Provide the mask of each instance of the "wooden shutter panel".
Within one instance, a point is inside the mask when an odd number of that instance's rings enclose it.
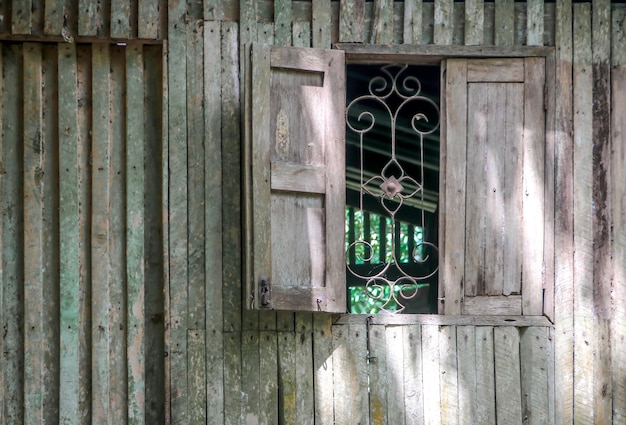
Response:
[[[455,59],[446,61],[444,128],[444,173],[441,186],[443,206],[441,220],[441,228],[444,251],[440,259],[442,298],[440,313],[458,315],[542,315],[543,304],[545,128],[544,87],[546,61],[542,58],[519,58],[515,59]]]
[[[318,49],[254,45],[252,63],[251,139],[249,143],[250,187],[247,197],[251,207],[249,212],[250,270],[249,282],[254,295],[253,308],[278,310],[346,312],[344,225],[345,191],[345,117],[345,64],[343,52]]]

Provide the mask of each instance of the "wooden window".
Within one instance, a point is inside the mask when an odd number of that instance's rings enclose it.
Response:
[[[542,56],[510,59],[447,59],[442,61],[441,149],[439,211],[439,313],[450,315],[543,315],[545,239],[545,203],[550,190],[544,183],[545,163],[545,119],[544,96],[545,60]],[[252,88],[245,161],[246,199],[246,271],[250,308],[298,311],[346,312],[345,195],[345,60],[343,51],[254,45],[252,60]]]

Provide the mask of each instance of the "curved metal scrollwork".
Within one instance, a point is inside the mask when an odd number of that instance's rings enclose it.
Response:
[[[360,180],[359,209],[363,212],[363,196],[368,195],[376,199],[391,220],[391,231],[393,235],[398,225],[396,215],[407,199],[420,198],[424,202],[424,137],[438,130],[440,118],[438,104],[422,93],[421,83],[416,76],[407,74],[408,65],[387,65],[380,68],[381,75],[374,76],[368,83],[368,93],[351,100],[346,109],[346,122],[349,130],[358,135],[360,146]],[[411,274],[397,256],[396,239],[391,237],[391,251],[385,262],[371,267],[366,274],[359,272],[348,260],[347,268],[350,273],[365,282],[366,292],[370,297],[382,302],[381,311],[398,313],[405,309],[406,301],[416,297],[418,290],[418,283],[430,278],[437,272],[437,262],[428,257],[438,254],[437,245],[423,240],[416,244],[410,256],[410,262],[434,265],[431,270],[421,269],[419,275]],[[364,141],[368,134],[376,132],[378,141],[383,130],[387,134],[383,137],[388,146],[389,160],[381,166],[379,175],[365,177],[363,159]],[[416,153],[422,165],[418,176],[408,175],[396,154],[396,141],[400,116],[404,123],[409,123],[402,131],[407,132],[407,128],[415,138]],[[357,258],[360,263],[368,263],[372,260],[373,246],[361,233],[348,247],[348,257]],[[422,209],[419,224],[424,227],[424,213]],[[431,252],[424,256],[417,252]]]

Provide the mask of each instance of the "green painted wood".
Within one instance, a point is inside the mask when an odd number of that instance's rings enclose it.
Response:
[[[464,45],[479,45],[483,43],[483,38],[485,21],[484,0],[467,0],[465,3],[464,30],[465,31],[464,38]]]
[[[124,97],[126,88],[125,73],[125,46],[117,45],[110,49],[110,122],[109,203],[109,274],[108,324],[109,400],[108,423],[120,423],[126,421],[128,410],[127,401],[128,397],[126,347],[127,340],[126,281],[125,207],[126,190],[125,183],[125,163],[126,117],[123,112],[126,106]]]
[[[241,135],[239,118],[240,114],[240,89],[238,53],[238,23],[223,22],[221,31],[222,67],[221,66],[222,84],[221,94],[222,98],[221,110],[222,122],[221,163],[222,167],[222,191],[223,241],[222,245],[223,259],[222,273],[223,287],[223,297],[224,331],[238,331],[242,329],[242,319],[241,314],[242,308],[241,259],[228,253],[241,251],[241,203],[240,199],[241,181],[241,166],[240,162],[241,150],[239,141]]]
[[[312,46],[319,48],[330,48],[331,46],[332,9],[330,0],[312,0]]]
[[[188,122],[186,72],[188,42],[185,23],[186,1],[168,2],[168,40],[169,44],[167,68],[168,88],[168,133],[169,191],[168,195],[169,209],[169,322],[171,328],[170,349],[170,416],[184,423],[188,421],[189,405],[187,334],[189,327],[189,259],[188,224],[189,220],[188,201],[188,140],[187,136]]]
[[[339,19],[339,42],[364,42],[365,4],[365,0],[345,0],[340,2]]]
[[[241,416],[243,401],[245,394],[242,394],[242,334],[239,332],[224,332],[224,353],[227,353],[224,358],[224,367],[223,371],[224,377],[224,425],[237,425],[241,423]]]
[[[137,8],[138,8],[137,16],[138,26],[138,37],[144,39],[157,39],[163,37],[163,30],[161,26],[160,11],[160,4],[159,0],[139,0]]]
[[[299,389],[296,380],[296,334],[293,332],[278,332],[278,357],[279,362],[278,373],[278,385],[280,389],[280,409],[279,413],[280,423],[289,424],[294,425],[298,423],[297,401]]]
[[[207,423],[207,415],[206,404],[207,400],[206,381],[206,346],[205,331],[202,329],[194,329],[187,332],[188,345],[187,346],[188,366],[189,406],[188,423],[198,424]]]
[[[315,400],[314,407],[314,413],[315,423],[330,423],[334,420],[333,401],[333,349],[332,326],[332,317],[330,314],[318,313],[313,316],[313,368],[314,396]]]
[[[44,34],[49,35],[60,35],[63,27],[64,11],[64,2],[61,0],[45,0],[44,7]]]
[[[207,420],[209,424],[224,424],[224,379],[223,370],[224,364],[223,337],[224,315],[223,311],[222,248],[223,239],[222,228],[222,157],[221,146],[222,128],[221,103],[209,100],[220,98],[222,86],[221,39],[221,22],[204,22],[204,64],[205,148],[204,153],[205,173],[204,204],[205,234],[210,236],[205,238],[205,274],[207,281],[205,301],[206,309],[206,337],[208,342],[206,347],[207,393],[212,395],[207,397]]]
[[[241,338],[241,394],[240,411],[244,418],[246,424],[255,425],[262,425],[261,418],[261,413],[260,398],[262,390],[260,380],[261,376],[260,369],[260,354],[259,339],[260,333],[257,331],[243,331]]]
[[[274,19],[275,45],[286,45],[288,46],[292,44],[292,0],[276,0],[274,3]]]
[[[281,423],[279,419],[281,405],[279,399],[280,378],[282,374],[281,366],[283,358],[280,351],[281,337],[281,333],[270,331],[261,331],[259,334],[259,374],[260,378],[259,393],[259,421],[261,424],[270,423]]]
[[[24,383],[23,366],[24,356],[22,327],[23,309],[24,256],[22,255],[24,247],[23,185],[22,185],[24,157],[22,152],[23,128],[20,113],[23,107],[22,77],[23,73],[22,46],[18,44],[2,46],[3,78],[2,127],[3,162],[6,173],[2,175],[2,197],[0,201],[2,208],[2,235],[3,239],[2,258],[3,294],[2,319],[4,351],[2,368],[3,380],[3,418],[8,423],[24,423]]]
[[[370,36],[370,43],[377,44],[393,44],[394,24],[393,16],[394,18],[394,2],[389,0],[375,0],[373,7],[374,7],[372,23],[372,28]]]
[[[527,39],[526,44],[530,46],[539,46],[544,44],[544,2],[541,0],[529,0],[527,3],[527,15],[526,19],[527,23]]]
[[[136,15],[132,17],[131,10],[131,2],[128,0],[110,0],[111,15],[110,22],[111,22],[110,29],[110,34],[112,38],[128,39],[132,37],[131,28],[131,19],[137,19]]]
[[[573,80],[575,96],[573,106],[575,112],[573,121],[574,139],[573,163],[574,168],[573,181],[574,204],[573,208],[574,220],[573,232],[574,242],[574,287],[573,291],[574,323],[574,418],[575,422],[594,422],[594,373],[595,357],[593,351],[593,343],[595,336],[593,298],[593,219],[594,215],[592,202],[593,196],[593,162],[589,160],[593,154],[593,147],[590,142],[593,136],[593,116],[592,103],[593,99],[592,52],[591,26],[592,21],[590,4],[575,4],[573,11],[574,19]]]
[[[43,318],[44,300],[43,275],[44,265],[42,240],[43,236],[43,221],[44,145],[41,131],[42,125],[42,50],[40,44],[28,43],[24,45],[24,104],[23,108],[24,130],[23,172],[24,184],[24,335],[24,408],[25,412],[24,423],[35,424],[43,422],[43,394],[45,390],[42,379],[44,368],[43,350],[44,346]]]
[[[421,44],[422,40],[423,4],[423,0],[408,0],[404,2],[403,27],[403,44]]]
[[[110,376],[109,337],[109,310],[111,277],[110,272],[110,248],[109,244],[111,231],[110,188],[110,164],[111,134],[110,123],[111,119],[110,102],[111,91],[110,72],[111,65],[109,45],[95,45],[92,51],[92,70],[93,74],[92,91],[92,184],[91,199],[92,207],[91,244],[92,310],[92,419],[98,421],[109,420],[110,390],[109,380]]]
[[[495,45],[503,46],[514,45],[514,0],[503,0],[495,3],[494,34]]]
[[[107,5],[110,6],[108,2],[85,0],[79,0],[78,5],[78,9],[80,12],[78,15],[78,36],[103,36],[105,19],[108,11]]]
[[[451,0],[444,0],[435,3],[434,14],[433,39],[434,44],[445,45],[452,44],[454,23],[454,2]]]
[[[296,47],[311,47],[311,26],[309,22],[295,22],[292,24],[293,34],[292,39],[293,37],[292,45]]]
[[[33,5],[32,0],[14,0],[11,5],[11,34],[20,34],[27,35],[31,34],[32,15]]]
[[[128,423],[133,424],[145,423],[145,406],[146,366],[145,351],[146,343],[145,284],[145,250],[144,190],[145,184],[144,157],[144,145],[145,141],[144,124],[146,120],[144,98],[144,64],[143,51],[140,45],[130,45],[126,50],[126,140],[125,165],[126,183],[125,187],[126,201],[126,221],[125,225],[126,239],[126,277],[127,335],[126,339],[128,366],[127,364],[128,387]]]

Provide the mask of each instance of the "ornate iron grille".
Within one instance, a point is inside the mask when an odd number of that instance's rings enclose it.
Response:
[[[358,204],[348,210],[347,219],[351,226],[347,247],[347,272],[354,278],[360,280],[368,297],[379,301],[381,312],[403,313],[408,301],[419,295],[420,283],[433,278],[437,272],[437,245],[425,238],[425,210],[436,211],[436,199],[425,190],[425,169],[428,165],[425,156],[425,139],[434,135],[439,127],[439,108],[435,101],[423,93],[420,79],[408,70],[408,65],[387,65],[379,68],[376,75],[367,82],[366,91],[349,101],[346,110],[346,121],[349,139],[356,140],[358,152],[358,170],[349,167],[347,172],[353,175],[347,181],[358,181],[351,190],[358,191]],[[373,216],[381,233],[373,238],[370,231]],[[366,160],[366,151],[376,151],[376,162]],[[377,213],[373,215],[364,206],[374,203]],[[436,167],[438,172],[438,153]]]

